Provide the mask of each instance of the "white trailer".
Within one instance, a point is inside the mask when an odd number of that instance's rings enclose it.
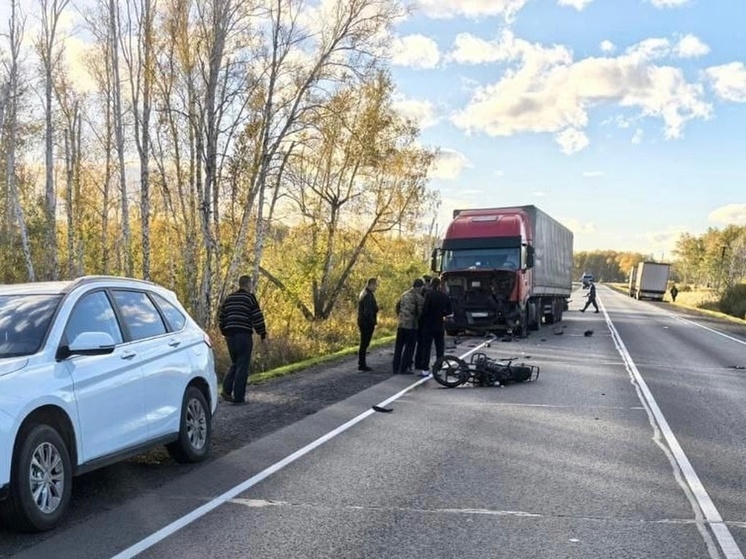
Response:
[[[636,279],[634,283],[634,297],[639,300],[645,298],[662,301],[666,292],[670,269],[670,264],[666,263],[648,262],[642,262],[637,267]]]

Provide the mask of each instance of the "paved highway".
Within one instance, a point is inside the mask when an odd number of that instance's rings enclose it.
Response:
[[[482,346],[483,340],[463,340],[455,350],[461,355],[480,350],[493,357],[522,356],[541,368],[539,381],[500,388],[442,388],[434,380],[394,377],[173,481],[63,530],[13,555],[20,558],[239,557],[266,558],[487,558],[742,558],[746,547],[745,410],[746,334],[722,323],[681,314],[669,305],[636,301],[599,286],[600,314],[578,312],[581,291],[560,325],[545,326],[526,339]],[[372,411],[374,403],[393,408],[391,414]]]

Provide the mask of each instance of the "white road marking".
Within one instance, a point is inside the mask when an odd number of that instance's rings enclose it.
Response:
[[[695,515],[699,515],[698,508],[715,537],[726,559],[744,559],[743,555],[693,467],[680,445],[650,390],[634,362],[604,306],[600,305],[618,351],[627,364],[627,368],[636,386],[641,401],[647,409],[650,416],[651,423],[664,436],[670,455],[684,480],[688,488],[687,495],[694,499]],[[738,342],[743,343],[739,340],[702,326],[704,328]],[[710,549],[710,553],[713,558],[720,557],[716,550]],[[709,535],[705,531],[705,543],[708,543]]]
[[[364,412],[298,450],[288,456],[187,514],[181,517],[112,557],[112,559],[130,559],[152,547],[222,505],[232,500],[255,485],[357,424],[376,412],[370,408]],[[428,380],[429,376],[419,379],[414,383],[385,400],[376,405],[380,407],[384,407]],[[492,340],[488,339],[462,355],[462,359],[481,348]]]
[[[719,331],[691,320],[687,319],[675,314],[671,313],[665,313],[678,320],[698,327],[737,343],[744,345],[746,345],[746,341],[732,336]]]

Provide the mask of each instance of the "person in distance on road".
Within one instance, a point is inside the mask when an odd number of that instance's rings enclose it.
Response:
[[[358,371],[371,371],[372,369],[367,365],[366,356],[377,322],[378,307],[374,293],[377,288],[377,278],[369,278],[364,289],[360,293],[358,301],[358,308],[357,321],[360,334],[360,343],[358,355]]]
[[[239,278],[238,290],[227,296],[220,307],[218,317],[218,326],[226,341],[232,363],[223,381],[221,396],[224,400],[238,405],[246,403],[245,397],[246,387],[250,370],[250,363],[253,347],[253,331],[260,335],[262,342],[266,342],[267,336],[265,321],[256,296],[251,292],[252,284],[251,278],[245,274]]]
[[[675,284],[671,287],[670,292],[670,294],[672,298],[672,302],[674,302],[675,303],[677,295],[678,295],[678,290]]]
[[[587,301],[581,312],[585,312],[585,311],[591,304],[595,309],[595,313],[599,312],[598,306],[596,302],[596,290],[594,282],[590,280],[587,297]]]

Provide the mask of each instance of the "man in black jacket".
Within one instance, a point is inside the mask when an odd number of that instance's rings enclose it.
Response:
[[[377,278],[369,278],[364,289],[360,293],[358,301],[358,307],[357,322],[360,333],[360,345],[358,355],[358,371],[371,371],[372,369],[367,365],[366,358],[367,350],[370,344],[377,321],[378,308],[374,293],[377,287]]]
[[[596,302],[596,291],[595,284],[591,281],[589,284],[589,290],[587,296],[587,301],[581,312],[585,312],[585,311],[591,304],[595,309],[595,313],[599,312],[598,306]]]
[[[260,335],[262,342],[266,341],[267,336],[266,327],[262,311],[255,296],[251,291],[251,277],[244,275],[239,278],[239,289],[226,297],[219,310],[218,323],[221,333],[225,337],[232,364],[223,381],[221,396],[226,401],[236,404],[246,404],[245,395],[249,373],[251,356],[253,348],[253,340],[252,336],[254,331]]]
[[[426,292],[421,317],[421,335],[417,350],[417,356],[415,360],[416,374],[423,376],[429,375],[431,346],[435,343],[436,358],[441,358],[445,353],[444,317],[453,313],[449,296],[440,289],[441,281],[437,276],[431,279],[429,288]]]

